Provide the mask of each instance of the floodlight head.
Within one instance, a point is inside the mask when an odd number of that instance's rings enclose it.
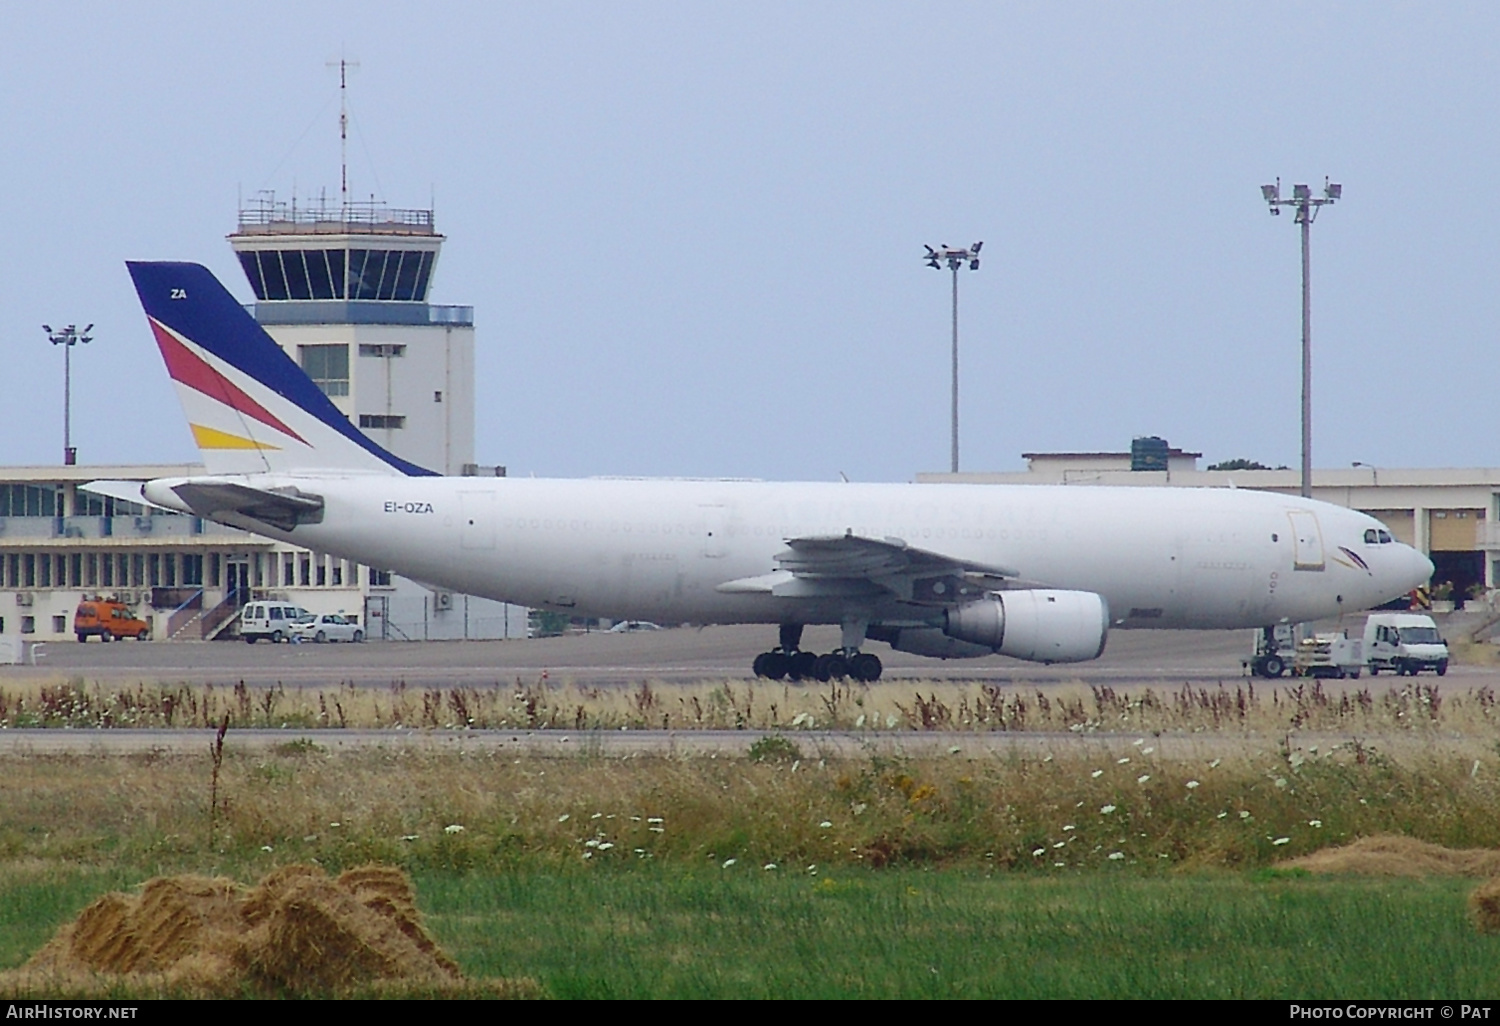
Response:
[[[980,263],[978,259],[972,259],[969,265],[969,269],[972,271],[978,271]]]
[[[927,266],[928,266],[934,269],[941,269],[941,266],[935,256],[927,261]]]
[[[44,324],[42,326],[45,332],[47,332],[49,335],[53,333],[53,329],[48,325]]]
[[[1325,196],[1330,201],[1336,201],[1341,198],[1342,188],[1341,183],[1327,183],[1325,186]]]
[[[1267,202],[1273,204],[1279,202],[1279,185],[1272,185],[1268,184],[1261,186],[1263,197]]]
[[[982,240],[974,244],[972,248],[972,252],[976,254],[981,250],[983,244]]]
[[[1311,199],[1310,188],[1307,184],[1296,184],[1294,187],[1294,199],[1299,200],[1306,200]]]

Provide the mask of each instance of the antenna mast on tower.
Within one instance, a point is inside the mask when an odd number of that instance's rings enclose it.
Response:
[[[347,129],[348,121],[346,97],[347,87],[347,69],[360,67],[358,61],[349,61],[341,57],[336,63],[339,71],[340,107],[339,123],[341,147],[341,209],[346,220],[349,207],[347,173]],[[335,66],[335,62],[329,60],[328,64],[330,68]]]

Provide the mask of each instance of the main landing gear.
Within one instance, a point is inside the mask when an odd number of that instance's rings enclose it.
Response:
[[[844,625],[844,646],[834,652],[820,655],[800,650],[802,624],[783,624],[780,629],[780,646],[756,656],[752,668],[756,676],[775,680],[786,679],[794,681],[813,679],[824,682],[849,677],[862,682],[879,681],[883,668],[880,659],[873,654],[859,651],[859,645],[863,640],[865,625],[862,621]]]

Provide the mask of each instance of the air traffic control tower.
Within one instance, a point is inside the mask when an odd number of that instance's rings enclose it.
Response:
[[[435,231],[433,210],[391,208],[374,202],[288,204],[267,193],[239,211],[238,229],[228,237],[254,292],[254,318],[359,428],[391,452],[413,463],[447,475],[474,474],[474,335],[472,306],[438,306],[427,302],[443,237]]]

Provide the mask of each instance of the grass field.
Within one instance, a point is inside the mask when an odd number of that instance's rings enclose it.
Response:
[[[1317,751],[1267,745],[1264,755],[1168,761],[1145,734],[1121,754],[1074,740],[1032,755],[825,758],[791,734],[747,741],[742,756],[609,758],[588,750],[566,757],[390,748],[331,754],[311,735],[263,752],[237,750],[231,729],[215,791],[210,756],[9,756],[0,761],[0,968],[15,967],[96,896],[166,874],[228,875],[249,884],[278,866],[314,861],[332,872],[377,861],[411,873],[433,932],[473,977],[534,977],[551,996],[836,996],[1495,997],[1500,989],[1500,939],[1475,932],[1464,907],[1474,881],[1344,879],[1290,875],[1275,867],[1285,859],[1376,834],[1402,834],[1454,848],[1500,848],[1500,758],[1458,759],[1440,741],[1419,758],[1395,761],[1369,740]]]
[[[761,997],[1238,998],[1500,998],[1500,938],[1476,935],[1464,913],[1470,881],[1331,879],[1256,873],[1145,874],[1134,869],[1088,870],[1052,878],[965,869],[838,869],[814,874],[743,864],[692,868],[657,863],[594,870],[422,872],[415,877],[429,927],[470,977],[528,977],[557,998]],[[13,967],[100,890],[125,882],[94,873],[66,872],[26,881],[14,875],[0,891],[0,964]]]

